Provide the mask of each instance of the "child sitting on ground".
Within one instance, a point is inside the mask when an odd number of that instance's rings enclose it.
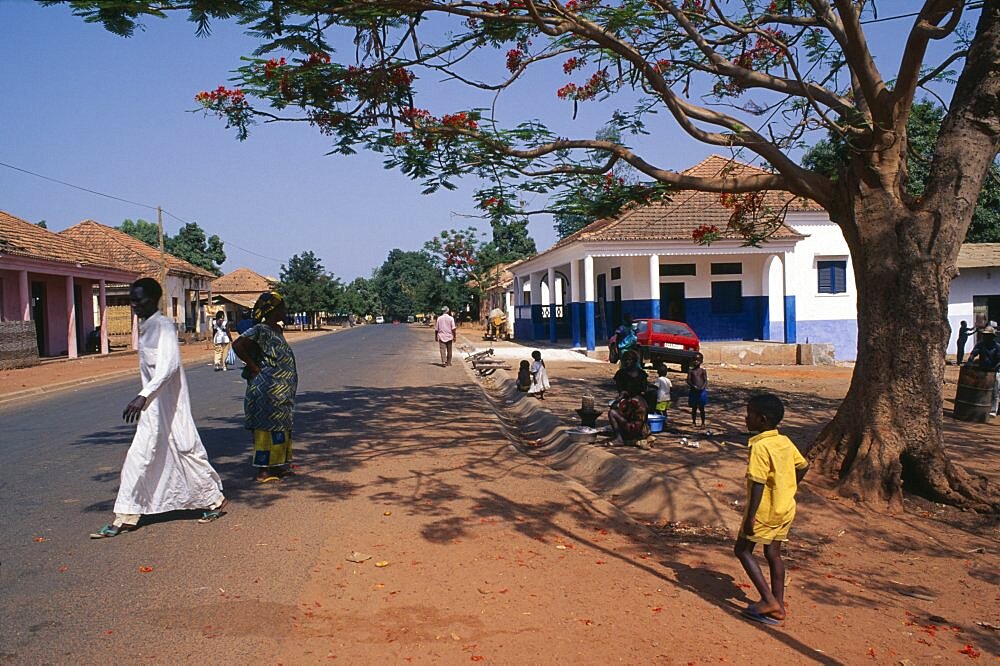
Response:
[[[796,508],[795,496],[798,486],[807,471],[808,463],[789,439],[776,430],[784,415],[783,402],[774,394],[760,394],[750,398],[746,410],[746,426],[751,435],[749,442],[749,459],[746,473],[748,497],[740,532],[733,550],[762,599],[747,607],[742,613],[753,621],[774,625],[785,618],[784,593],[784,567],[781,555],[782,542],[786,541]],[[771,575],[770,588],[753,553],[756,543],[762,544]]]
[[[667,372],[667,366],[663,363],[659,363],[656,368],[658,376],[654,383],[657,389],[657,397],[655,407],[656,412],[665,416],[667,411],[671,406],[671,393],[672,385],[670,379],[666,376]]]
[[[526,360],[522,360],[520,363],[517,378],[517,390],[521,392],[527,392],[531,386],[531,378],[530,363]]]
[[[703,355],[699,353],[691,360],[691,366],[688,372],[686,382],[689,388],[688,404],[691,408],[692,425],[697,425],[696,416],[700,410],[701,425],[705,427],[705,408],[708,398],[707,386],[708,382],[707,372],[703,366]]]

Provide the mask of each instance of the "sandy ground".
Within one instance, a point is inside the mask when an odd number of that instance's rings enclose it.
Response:
[[[849,648],[836,656],[847,664],[871,660],[880,663],[959,663],[977,654],[1000,655],[1000,567],[1000,525],[993,519],[963,512],[915,497],[906,497],[904,512],[892,516],[875,512],[838,496],[818,478],[807,479],[800,491],[799,511],[787,549],[789,616],[784,628],[804,645],[819,646],[833,641]],[[647,521],[657,534],[656,544],[671,549],[677,559],[674,574],[678,583],[710,599],[756,598],[754,590],[731,555],[732,536],[740,518],[745,495],[746,439],[743,412],[747,396],[758,391],[776,392],[786,402],[787,414],[781,429],[805,450],[834,412],[850,381],[851,368],[791,366],[709,367],[710,401],[706,428],[692,426],[681,372],[669,372],[676,398],[668,419],[675,432],[658,435],[652,451],[617,446],[605,449],[635,465],[673,479],[675,493],[710,493],[732,508],[723,526],[699,526],[683,522]],[[543,401],[522,398],[554,413],[565,425],[580,425],[575,411],[586,393],[605,406],[613,394],[613,365],[555,360],[546,362],[552,387]],[[960,423],[946,416],[947,447],[952,456],[968,468],[1000,482],[1000,419],[986,424]],[[951,410],[958,368],[947,368],[946,409]],[[699,442],[699,449],[682,446],[681,438]],[[598,428],[608,423],[602,415]]]

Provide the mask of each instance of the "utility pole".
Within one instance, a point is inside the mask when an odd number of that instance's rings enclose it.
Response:
[[[160,310],[163,315],[167,317],[167,271],[165,255],[165,248],[162,217],[162,209],[159,205],[157,208],[158,216],[158,229],[160,253],[160,281],[163,292],[160,303]]]

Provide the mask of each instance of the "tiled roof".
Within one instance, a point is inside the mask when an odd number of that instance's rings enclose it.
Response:
[[[85,220],[59,233],[59,235],[85,245],[111,259],[117,266],[153,277],[159,277],[161,254],[159,250],[119,230],[91,220]],[[166,252],[164,258],[169,274],[198,277],[208,279],[214,279],[214,274]]]
[[[242,293],[250,293],[258,295],[271,289],[271,280],[247,268],[242,267],[217,278],[212,283],[213,294]]]
[[[77,242],[2,211],[0,211],[0,254],[6,254],[67,263],[135,272],[132,267],[122,267],[108,257],[91,246]]]
[[[987,268],[1000,267],[1000,243],[966,243],[961,246],[956,264],[959,269],[966,268]]]
[[[500,265],[491,269],[487,278],[487,282],[486,291],[492,291],[497,289],[504,290],[513,284],[514,275],[511,269],[520,264],[522,260],[518,260],[513,262]],[[479,286],[478,280],[469,280],[468,285],[474,288]]]
[[[693,230],[702,225],[714,225],[719,228],[724,239],[741,239],[738,235],[726,229],[732,212],[721,204],[721,194],[686,190],[680,190],[672,193],[669,201],[630,205],[616,217],[598,220],[556,243],[550,250],[578,241],[642,241],[691,240]],[[681,173],[701,177],[734,176],[768,173],[759,168],[717,155],[713,155]],[[788,211],[823,211],[817,203],[783,192],[771,191],[766,197],[765,204],[778,209],[789,202]],[[796,238],[801,235],[783,224],[774,235],[775,238]]]

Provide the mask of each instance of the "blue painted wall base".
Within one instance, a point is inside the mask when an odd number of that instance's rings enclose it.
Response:
[[[570,311],[571,329],[572,345],[575,347],[581,347],[581,319],[582,303],[574,302],[570,304]]]

